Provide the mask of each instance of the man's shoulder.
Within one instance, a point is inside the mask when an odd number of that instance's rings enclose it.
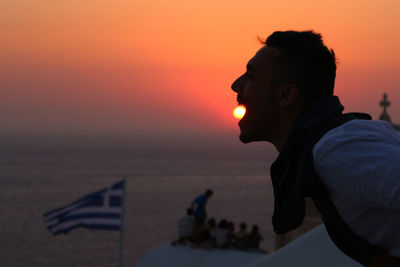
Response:
[[[314,150],[318,149],[321,147],[338,144],[343,144],[343,143],[366,140],[374,141],[385,140],[389,137],[389,138],[400,139],[400,132],[396,131],[391,124],[385,121],[377,120],[369,120],[355,119],[347,122],[325,133],[323,137],[318,141],[314,147]]]
[[[354,119],[339,126],[329,131],[314,145],[312,153],[314,162],[322,162],[331,165],[352,158],[356,158],[376,155],[380,153],[387,153],[390,151],[398,151],[400,144],[400,132],[395,130],[390,123],[383,121],[362,120]]]
[[[329,133],[335,133],[339,134],[346,130],[347,133],[351,132],[356,134],[361,134],[365,132],[371,132],[396,131],[393,127],[389,122],[380,120],[371,120],[357,119],[353,119],[335,128],[328,132]]]

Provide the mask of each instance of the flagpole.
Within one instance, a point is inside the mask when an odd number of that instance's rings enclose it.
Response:
[[[125,210],[125,203],[126,187],[127,185],[126,180],[126,176],[124,176],[123,182],[124,180],[123,187],[122,208],[121,222],[120,231],[120,236],[119,255],[119,267],[123,267],[123,254],[124,236],[124,228]]]

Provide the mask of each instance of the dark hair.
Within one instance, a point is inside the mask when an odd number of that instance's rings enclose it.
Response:
[[[253,225],[252,228],[252,233],[254,233],[258,232],[258,225]]]
[[[192,215],[193,213],[193,209],[191,208],[187,208],[186,212],[188,216],[189,215]]]
[[[212,196],[213,195],[213,191],[210,189],[208,189],[205,193],[206,196]]]
[[[218,225],[219,228],[226,229],[228,226],[228,222],[224,219],[220,220],[220,221]]]
[[[208,223],[209,226],[215,227],[216,225],[216,220],[214,218],[210,218],[207,223]]]
[[[273,67],[277,69],[275,75],[277,82],[286,83],[293,83],[299,86],[300,94],[307,106],[319,98],[333,94],[336,74],[336,60],[334,51],[326,47],[323,42],[321,34],[310,31],[304,31],[300,32],[296,31],[276,31],[265,40],[261,42],[267,46],[279,48],[280,52],[276,59],[276,63]]]

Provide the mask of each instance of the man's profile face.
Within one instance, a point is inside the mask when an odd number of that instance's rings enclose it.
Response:
[[[256,141],[273,141],[276,137],[276,127],[279,120],[279,113],[277,95],[273,80],[273,60],[279,52],[277,48],[263,46],[247,64],[247,71],[234,82],[231,87],[237,94],[238,103],[246,107],[246,113],[243,118],[239,121],[240,132],[240,140],[245,143]]]

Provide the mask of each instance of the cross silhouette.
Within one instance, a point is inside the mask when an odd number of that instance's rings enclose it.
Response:
[[[387,106],[388,108],[390,105],[390,103],[387,99],[387,94],[385,93],[384,92],[383,99],[380,103],[380,107],[381,105],[384,109],[383,113],[386,113]]]

